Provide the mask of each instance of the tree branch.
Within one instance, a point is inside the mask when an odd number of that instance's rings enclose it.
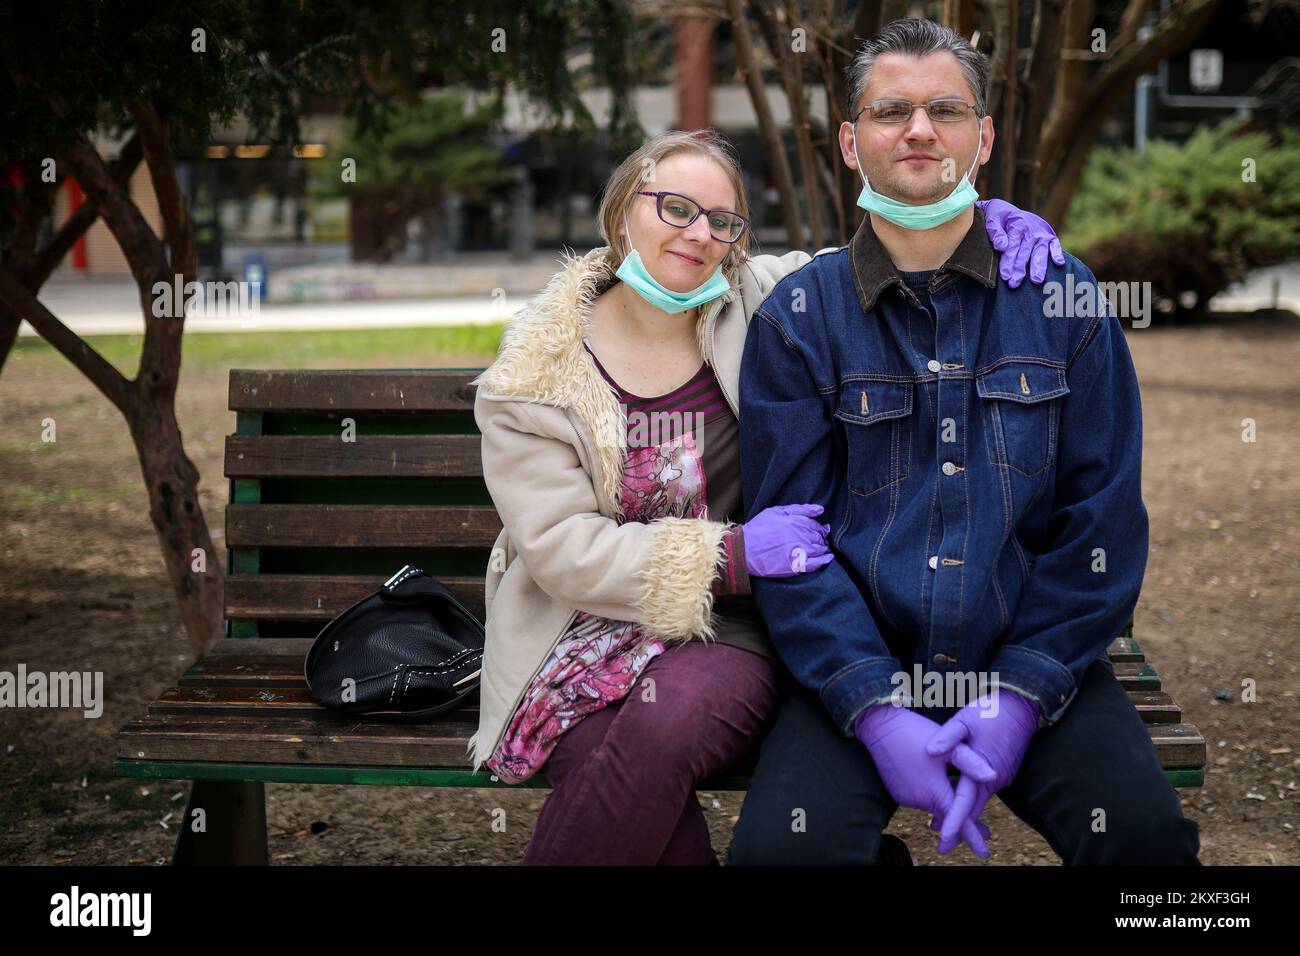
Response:
[[[111,177],[103,160],[85,135],[80,134],[76,143],[65,151],[62,158],[70,166],[86,193],[96,200],[101,215],[120,246],[138,286],[143,291],[168,274],[167,261],[162,244],[129,196],[125,188]],[[149,304],[142,297],[142,306]]]
[[[33,271],[33,281],[27,285],[34,295],[40,288],[78,240],[99,216],[99,203],[93,196],[87,196],[80,208],[60,227],[58,231],[37,254]],[[143,157],[138,132],[133,132],[130,138],[123,144],[118,157],[110,165],[110,178],[124,191],[128,188],[130,180]]]
[[[192,223],[189,217],[186,200],[179,185],[171,143],[171,129],[159,114],[152,101],[146,100],[137,105],[134,112],[141,144],[165,226],[166,240],[171,253],[170,272],[183,274],[187,282],[197,274],[197,254]]]
[[[0,271],[0,301],[17,315],[27,320],[41,336],[83,373],[123,414],[127,414],[133,401],[130,383],[106,360],[96,352],[82,339],[56,318],[8,268]]]
[[[1050,170],[1060,163],[1067,148],[1091,150],[1092,140],[1080,143],[1077,131],[1085,126],[1088,115],[1108,114],[1122,95],[1130,89],[1137,77],[1147,72],[1161,61],[1181,51],[1205,29],[1223,0],[1185,0],[1173,6],[1157,21],[1148,39],[1124,43],[1089,82],[1089,95],[1061,101],[1061,110],[1049,118],[1038,156],[1040,169]]]
[[[58,186],[53,186],[42,212],[30,220],[32,224],[30,241],[26,239],[20,225],[7,268],[35,296],[55,269],[98,216],[98,206],[94,199],[89,197],[42,248],[33,252],[37,231],[50,213]],[[0,303],[0,372],[4,366],[17,338],[22,319],[17,312]],[[124,186],[141,159],[138,138],[133,134],[111,167],[114,180]]]

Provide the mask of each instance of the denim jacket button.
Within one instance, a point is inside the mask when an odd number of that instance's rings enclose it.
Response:
[[[929,558],[928,564],[931,569],[937,569],[938,561],[938,556],[936,555]]]
[[[936,360],[932,359],[927,364],[927,369],[933,373],[938,373],[941,369],[941,364]]]
[[[942,464],[941,469],[944,475],[949,476],[955,474],[957,470],[955,465],[949,461]]]

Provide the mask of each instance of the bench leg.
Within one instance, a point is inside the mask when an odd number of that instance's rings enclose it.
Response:
[[[268,865],[264,784],[259,781],[230,781],[194,780],[173,856],[172,865],[225,865],[229,864]],[[195,808],[203,811],[205,831],[194,832]]]

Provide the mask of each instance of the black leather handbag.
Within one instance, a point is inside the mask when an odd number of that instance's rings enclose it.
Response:
[[[313,699],[322,706],[346,714],[402,721],[429,721],[459,708],[479,687],[485,632],[483,625],[457,600],[447,587],[419,569],[406,564],[376,591],[335,617],[318,634],[305,659],[304,672]]]

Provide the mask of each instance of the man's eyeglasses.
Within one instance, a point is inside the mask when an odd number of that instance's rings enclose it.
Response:
[[[683,195],[665,191],[651,192],[638,190],[637,195],[649,196],[657,198],[657,211],[660,219],[667,224],[681,228],[689,226],[702,214],[707,216],[710,232],[714,239],[728,243],[733,243],[740,239],[748,225],[747,218],[732,211],[703,209],[698,203]]]
[[[913,103],[907,100],[887,99],[873,101],[858,112],[858,116],[867,111],[874,122],[889,124],[901,124],[909,121],[915,109],[924,107],[931,122],[954,123],[961,122],[975,113],[975,105],[955,98],[941,98],[922,103]]]

